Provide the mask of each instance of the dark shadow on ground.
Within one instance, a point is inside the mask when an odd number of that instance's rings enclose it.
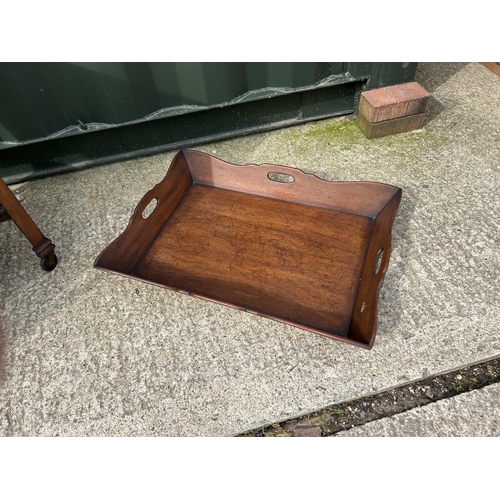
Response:
[[[454,63],[445,63],[433,62],[431,63],[419,63],[415,77],[415,80],[427,90],[431,95],[431,98],[428,111],[425,120],[424,126],[430,122],[444,110],[443,104],[436,99],[432,95],[436,90],[470,63],[462,63],[458,62]]]
[[[470,63],[449,63],[445,62],[443,63],[435,62],[429,63],[421,62],[418,66],[415,77],[415,80],[424,87],[427,91],[431,93],[441,86]]]

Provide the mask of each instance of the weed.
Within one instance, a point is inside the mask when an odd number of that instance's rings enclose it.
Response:
[[[333,414],[340,416],[345,416],[345,411],[343,409],[339,408],[332,408],[331,410]]]

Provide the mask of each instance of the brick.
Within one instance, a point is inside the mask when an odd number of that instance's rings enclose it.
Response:
[[[375,123],[370,122],[362,115],[359,116],[357,122],[359,127],[366,137],[370,139],[405,132],[422,128],[425,119],[426,113],[420,113],[422,114],[413,115]]]
[[[416,82],[408,83],[376,89],[362,93],[360,98],[359,107],[359,114],[364,116],[367,120],[373,123],[385,121],[407,116],[425,113],[428,108],[430,100],[430,94],[421,86]]]

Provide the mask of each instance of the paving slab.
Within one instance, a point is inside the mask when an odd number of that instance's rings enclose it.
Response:
[[[496,437],[500,436],[500,384],[494,384],[483,388],[462,394],[396,415],[378,420],[349,430],[338,433],[334,437]]]
[[[393,254],[380,296],[378,334],[372,351],[339,342],[275,321],[94,269],[92,263],[101,250],[124,230],[135,207],[145,193],[163,178],[176,151],[11,186],[24,198],[23,204],[45,235],[54,241],[60,265],[51,273],[45,273],[24,237],[11,222],[0,224],[0,314],[3,318],[5,351],[3,377],[0,393],[0,436],[207,436],[232,435],[462,366],[500,354],[500,311],[498,303],[500,224],[500,78],[477,63],[421,64],[416,80],[433,95],[424,129],[368,141],[351,117],[337,118],[197,147],[231,163],[274,163],[297,167],[329,180],[368,180],[395,184],[404,190],[393,232]]]

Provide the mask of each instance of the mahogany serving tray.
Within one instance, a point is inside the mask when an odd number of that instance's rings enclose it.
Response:
[[[390,185],[370,182],[330,182],[294,168],[267,164],[236,166],[195,150],[183,150],[176,155],[164,179],[145,195],[137,206],[126,230],[96,258],[95,267],[213,301],[290,324],[325,336],[367,348],[372,348],[376,331],[378,294],[388,266],[391,247],[391,231],[402,193],[401,189]],[[157,207],[148,215],[145,209],[155,203]]]

